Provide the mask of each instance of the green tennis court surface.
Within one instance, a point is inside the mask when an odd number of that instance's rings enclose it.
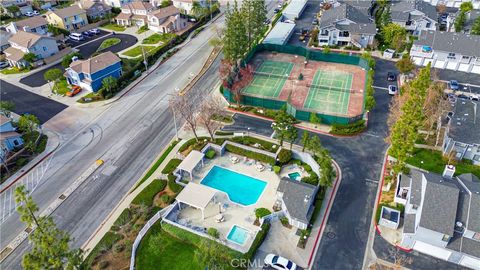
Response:
[[[351,87],[353,78],[352,74],[341,72],[336,72],[321,70],[317,70],[310,86],[308,96],[303,106],[306,108],[329,113],[347,114]]]
[[[293,68],[293,63],[288,62],[270,61],[268,60],[263,62],[255,71],[254,77],[252,81],[243,91],[244,94],[250,94],[262,96],[267,97],[278,97],[285,83]]]

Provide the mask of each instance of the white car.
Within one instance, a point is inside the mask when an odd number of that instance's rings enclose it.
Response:
[[[41,14],[36,10],[34,10],[33,13],[34,16],[37,16]]]
[[[29,17],[33,17],[34,15],[34,13],[29,11],[30,12],[26,12],[25,15],[25,16]]]
[[[80,33],[72,33],[69,35],[69,39],[76,41],[79,41],[84,40],[84,36]]]
[[[295,270],[297,267],[297,265],[291,261],[283,257],[277,255],[271,254],[269,254],[265,257],[264,262],[266,265],[275,269],[282,270]]]
[[[393,85],[389,85],[388,87],[388,91],[389,95],[394,95],[398,94],[398,87]]]
[[[100,30],[96,28],[89,30],[90,33],[95,34],[95,35],[100,34]]]

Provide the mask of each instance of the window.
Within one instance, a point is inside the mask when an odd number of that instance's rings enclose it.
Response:
[[[431,22],[427,22],[426,24],[426,28],[430,28],[431,26]]]
[[[462,56],[462,59],[465,60],[471,59],[470,58],[470,56]]]
[[[451,59],[455,59],[456,58],[455,53],[449,53],[447,57],[447,58]]]

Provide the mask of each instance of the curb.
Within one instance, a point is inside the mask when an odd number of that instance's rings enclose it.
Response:
[[[327,223],[325,223],[330,213],[331,208],[331,204],[333,200],[336,196],[337,189],[340,181],[341,181],[341,178],[342,172],[339,166],[336,162],[336,161],[332,159],[332,163],[333,163],[335,167],[337,172],[337,176],[335,182],[335,183],[332,189],[332,196],[330,196],[325,213],[320,226],[320,229],[316,237],[313,249],[311,254],[310,255],[308,263],[308,269],[311,269],[311,265],[313,257],[317,253],[318,249],[319,240],[323,234],[326,224]]]

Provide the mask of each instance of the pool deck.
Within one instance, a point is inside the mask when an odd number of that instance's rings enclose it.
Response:
[[[188,207],[181,210],[178,219],[187,221],[191,224],[196,226],[208,228],[212,227],[217,229],[220,235],[220,240],[224,241],[227,246],[244,253],[248,251],[260,227],[253,224],[255,220],[255,216],[254,212],[256,208],[266,208],[272,211],[272,208],[277,200],[276,192],[280,181],[280,177],[272,171],[267,168],[261,172],[256,169],[255,162],[248,166],[243,156],[237,156],[240,161],[234,165],[230,158],[232,154],[228,153],[223,156],[219,157],[218,156],[211,160],[206,159],[204,166],[195,171],[193,182],[199,183],[210,170],[215,165],[238,172],[263,181],[267,182],[265,189],[255,204],[247,206],[237,204],[229,200],[226,193],[219,191],[215,197],[215,203],[211,202],[204,211],[205,219],[202,220],[201,211],[192,207]],[[243,246],[225,239],[234,225],[241,227],[249,231],[250,235]],[[214,220],[218,214],[220,210],[226,221],[218,223]],[[224,203],[229,206],[223,207]]]

